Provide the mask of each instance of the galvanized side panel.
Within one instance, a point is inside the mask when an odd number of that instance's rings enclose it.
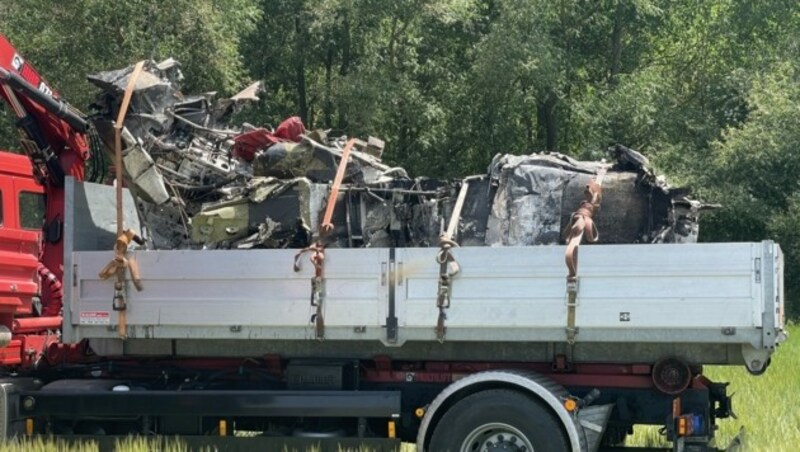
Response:
[[[137,293],[132,286],[128,287],[128,331],[130,338],[205,338],[262,339],[309,339],[315,337],[312,320],[316,310],[310,303],[311,282],[315,267],[308,261],[309,254],[301,255],[301,270],[295,273],[293,266],[296,250],[242,250],[236,251],[152,251],[131,253],[140,269],[144,290]],[[372,333],[376,339],[385,311],[387,288],[385,270],[389,249],[357,249],[326,252],[323,309],[326,337],[335,338],[344,330],[350,337],[355,330]],[[82,337],[114,337],[110,327],[117,324],[116,313],[110,310],[114,283],[98,279],[97,273],[112,257],[111,252],[81,252],[74,255],[78,285],[71,291],[80,311],[75,319]]]
[[[613,341],[622,340],[694,342],[730,341],[721,330],[746,332],[762,325],[762,281],[755,281],[754,259],[760,255],[762,244],[730,243],[726,244],[631,245],[583,246],[580,251],[578,304],[577,313],[578,341]],[[452,280],[452,305],[446,311],[447,338],[463,340],[479,336],[484,340],[509,336],[524,340],[535,340],[545,334],[552,340],[563,340],[567,314],[566,270],[562,245],[519,248],[462,248],[452,251],[461,270]],[[402,271],[398,301],[403,315],[400,319],[406,338],[424,335],[433,340],[438,311],[436,301],[439,265],[435,260],[436,250],[426,249],[397,250]]]
[[[763,279],[756,270],[756,261],[770,244],[627,245],[584,246],[580,252],[580,283],[577,312],[578,343],[605,342],[737,344],[751,343],[760,348],[764,301]],[[143,276],[144,291],[129,290],[128,333],[130,338],[179,339],[229,339],[298,340],[315,338],[311,317],[315,313],[310,301],[313,267],[304,255],[301,272],[291,270],[296,250],[253,250],[245,251],[141,251],[134,254]],[[566,321],[566,274],[562,246],[467,248],[453,250],[461,272],[453,279],[451,307],[446,311],[447,341],[564,342]],[[333,249],[326,251],[324,313],[327,340],[386,340],[386,324],[391,292],[399,325],[398,346],[407,341],[436,341],[438,263],[434,260],[437,249],[396,249],[396,265],[391,265],[389,249]],[[71,290],[74,312],[73,322],[80,338],[115,338],[116,315],[111,309],[112,281],[100,281],[96,273],[112,258],[110,252],[75,252],[76,285]]]

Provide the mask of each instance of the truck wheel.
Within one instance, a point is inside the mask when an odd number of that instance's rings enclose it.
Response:
[[[484,391],[468,396],[449,408],[437,424],[427,450],[434,452],[569,452],[569,446],[561,424],[548,408],[522,393],[506,389],[493,389]]]

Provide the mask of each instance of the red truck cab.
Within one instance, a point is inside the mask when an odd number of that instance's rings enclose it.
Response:
[[[30,161],[26,156],[0,151],[0,325],[13,332],[15,316],[32,314],[34,300],[40,293],[37,269],[39,262],[40,245],[44,215],[44,188],[34,180]],[[15,338],[0,350],[0,363],[7,365],[19,364],[22,359],[20,351],[24,348],[24,338]]]

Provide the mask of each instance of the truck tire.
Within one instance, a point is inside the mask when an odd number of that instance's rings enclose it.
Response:
[[[550,410],[534,399],[520,392],[507,389],[493,389],[479,392],[464,398],[447,410],[436,426],[427,451],[432,452],[481,452],[485,451],[524,452],[569,452],[569,445],[561,423]]]

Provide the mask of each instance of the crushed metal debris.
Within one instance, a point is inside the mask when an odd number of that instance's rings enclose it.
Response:
[[[299,117],[288,118],[275,129],[232,123],[232,117],[247,102],[256,101],[262,85],[254,83],[232,98],[218,99],[215,92],[188,96],[182,93],[180,64],[171,58],[161,62],[149,62],[137,82],[123,130],[123,159],[125,182],[134,195],[149,249],[215,249],[304,248],[319,239],[321,218],[348,136],[330,136],[323,130],[307,131]],[[586,185],[604,169],[603,206],[595,221],[600,233],[599,243],[680,243],[697,241],[699,214],[710,206],[688,198],[688,190],[670,187],[663,178],[653,173],[645,156],[620,144],[609,149],[611,163],[578,161],[562,154],[499,155],[494,158],[485,174],[458,181],[435,180],[423,177],[411,178],[403,168],[387,166],[380,160],[386,143],[376,137],[356,141],[335,204],[332,232],[323,235],[327,247],[436,247],[453,210],[461,185],[470,180],[455,238],[461,246],[520,246],[564,243],[572,214],[583,198]],[[113,126],[132,67],[90,75],[88,79],[99,88],[93,122],[108,149],[113,149]]]

